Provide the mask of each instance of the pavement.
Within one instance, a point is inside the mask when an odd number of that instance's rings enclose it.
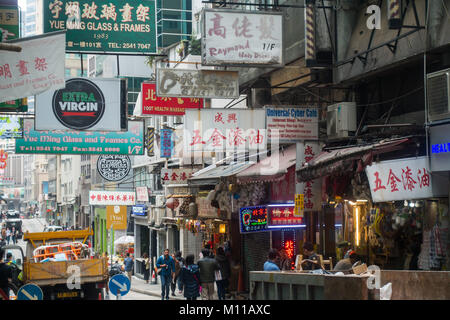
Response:
[[[134,276],[132,278],[131,289],[129,290],[143,294],[145,294],[156,297],[161,298],[161,285],[159,280],[157,284],[154,284],[149,281],[147,285],[146,281],[141,279]],[[170,293],[169,300],[185,300],[185,299],[182,293],[180,295],[178,292],[178,287],[175,292],[176,296],[172,296]]]

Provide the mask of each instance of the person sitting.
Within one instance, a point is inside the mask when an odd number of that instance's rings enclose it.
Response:
[[[348,258],[341,259],[336,265],[333,270],[336,271],[347,271],[351,270],[353,265],[358,261],[359,261],[359,256],[353,251],[351,251]]]
[[[268,254],[268,259],[264,264],[264,271],[280,271],[280,269],[278,265],[275,262],[278,256],[278,251],[275,249],[271,249]]]
[[[319,257],[314,251],[313,244],[309,242],[305,242],[303,246],[303,252],[306,259],[303,259],[301,262],[303,270],[312,270],[321,269],[320,261]]]

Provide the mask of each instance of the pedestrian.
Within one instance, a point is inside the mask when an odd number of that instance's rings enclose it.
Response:
[[[205,248],[202,251],[203,258],[198,261],[198,265],[200,270],[200,285],[202,286],[202,290],[201,294],[203,300],[212,300],[215,290],[214,286],[215,278],[215,271],[220,269],[220,267],[216,260],[210,257],[209,250]]]
[[[186,257],[184,266],[181,269],[179,278],[183,286],[184,290],[184,297],[188,300],[196,300],[200,295],[200,276],[199,269],[198,265],[194,264],[194,255],[189,253]]]
[[[217,287],[218,295],[219,300],[225,300],[225,294],[228,288],[229,280],[231,272],[231,266],[229,260],[226,255],[223,247],[219,247],[215,258],[218,264],[219,264],[220,270],[216,271],[216,276],[215,278]]]
[[[178,260],[180,267],[180,272],[181,274],[181,269],[185,264],[185,260],[182,256],[182,252],[181,251],[177,251],[176,255],[175,255],[177,260]],[[177,292],[180,294],[182,294],[183,290],[183,284],[180,279],[180,277],[178,274],[177,282],[179,291]]]
[[[283,272],[284,271],[292,270],[292,260],[289,258],[285,249],[281,249],[280,252],[280,268]]]
[[[19,236],[19,230],[17,229],[16,228],[14,238],[15,244],[17,244]]]
[[[175,253],[177,254],[172,254],[172,258],[174,259],[175,267],[175,274],[173,279],[171,283],[171,286],[172,296],[176,296],[175,293],[176,287],[178,280],[179,276],[183,263],[181,260],[182,259],[180,250]],[[179,287],[179,293],[181,294],[180,284]]]
[[[161,279],[161,294],[162,300],[169,300],[170,285],[175,273],[175,266],[174,259],[168,254],[170,253],[169,249],[165,249],[164,254],[159,257],[156,263],[156,267],[158,268]]]
[[[125,258],[124,263],[125,268],[124,269],[130,281],[130,285],[131,285],[132,277],[132,272],[134,263],[133,259],[130,255],[130,253],[127,253]]]
[[[280,271],[280,270],[279,266],[275,262],[277,258],[279,255],[277,250],[275,249],[271,249],[268,254],[268,259],[264,264],[264,271]]]
[[[6,240],[8,245],[9,245],[11,237],[11,232],[9,228],[7,228],[6,233]]]
[[[16,232],[15,227],[12,227],[11,235],[12,243],[15,244],[16,244]]]
[[[4,249],[0,247],[0,298],[4,299],[5,300],[9,300],[9,282],[11,282],[13,277],[12,270],[12,269],[8,264],[3,261],[4,253]]]
[[[144,270],[144,279],[148,285],[149,282],[150,270],[150,260],[147,253],[146,252],[143,254]]]

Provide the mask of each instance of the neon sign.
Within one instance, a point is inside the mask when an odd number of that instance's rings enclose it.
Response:
[[[268,227],[271,228],[278,228],[287,227],[291,228],[296,227],[306,227],[302,224],[303,222],[303,217],[299,217],[295,215],[295,204],[284,204],[280,205],[268,205],[269,222]]]
[[[254,206],[252,207],[244,207],[240,209],[240,232],[243,233],[254,232],[267,231],[267,222],[268,218],[267,213],[267,206]]]

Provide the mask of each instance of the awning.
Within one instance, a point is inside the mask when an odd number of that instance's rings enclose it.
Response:
[[[288,168],[296,164],[296,145],[294,144],[284,150],[282,150],[264,159],[244,170],[236,175],[238,184],[262,182],[272,182],[281,180],[287,172]]]
[[[345,148],[322,152],[316,156],[301,168],[297,170],[297,177],[300,182],[308,181],[340,172],[343,172],[353,170],[353,161],[360,161],[360,168],[362,171],[364,167],[371,164],[373,156],[379,154],[395,151],[403,148],[402,144],[406,143],[410,139],[406,138],[399,139],[386,141],[386,140],[373,144]]]
[[[206,168],[202,170],[204,172],[197,172],[197,175],[195,174],[188,180],[190,185],[214,185],[220,182],[220,178],[225,177],[229,177],[235,175],[256,163],[254,162],[237,162],[217,167],[213,164],[211,170],[205,170]]]

